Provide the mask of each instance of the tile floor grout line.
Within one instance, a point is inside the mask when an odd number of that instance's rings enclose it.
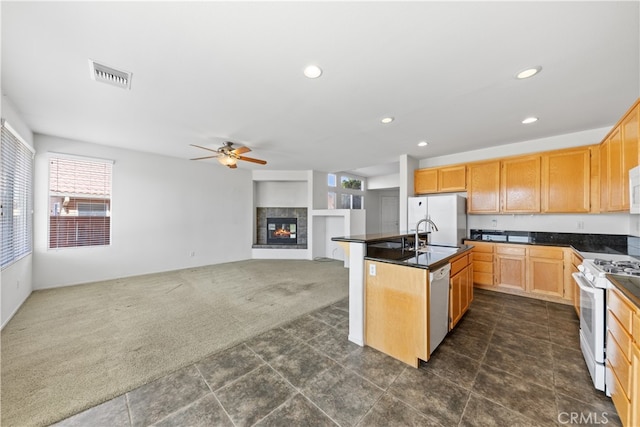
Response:
[[[133,420],[131,412],[131,410],[129,402],[129,392],[127,392],[123,395],[125,395],[125,403],[127,408],[127,412],[129,421],[129,426],[133,427]]]

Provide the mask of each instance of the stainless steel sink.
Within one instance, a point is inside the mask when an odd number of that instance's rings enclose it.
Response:
[[[418,252],[423,253],[429,253],[438,254],[451,255],[457,252],[459,248],[455,247],[454,247],[428,245],[419,249]]]

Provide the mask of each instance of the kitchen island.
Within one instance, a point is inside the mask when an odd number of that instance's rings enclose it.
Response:
[[[424,330],[410,326],[403,330],[403,324],[412,325],[415,317],[428,322],[428,278],[431,271],[448,265],[451,260],[464,258],[466,268],[469,262],[468,254],[472,246],[460,245],[455,247],[435,246],[426,246],[415,251],[415,234],[410,232],[400,233],[374,234],[338,237],[331,238],[343,246],[348,257],[349,277],[349,340],[359,345],[369,345],[417,367],[417,360],[412,356],[407,357],[399,356],[399,352],[412,354],[412,350],[397,349],[398,346],[411,346],[416,345],[422,349],[418,355],[420,359],[427,360],[430,353],[428,341],[429,337],[428,324],[421,325]],[[367,302],[366,286],[370,286],[369,302]],[[429,237],[427,232],[421,232],[419,238]],[[415,343],[421,340],[426,344]],[[368,330],[364,330],[368,321]]]

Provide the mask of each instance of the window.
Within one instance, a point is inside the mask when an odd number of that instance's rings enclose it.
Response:
[[[327,184],[329,188],[328,195],[328,209],[364,209],[364,180],[352,176],[344,175],[340,175],[340,187],[337,186],[337,176],[334,174],[328,174]]]
[[[0,151],[0,216],[1,238],[1,268],[4,268],[32,252],[33,246],[32,234],[33,230],[33,151],[27,144],[20,139],[7,123],[3,120],[1,124]]]
[[[50,155],[49,175],[49,249],[73,247],[110,245],[110,238],[112,162],[105,160],[89,159],[57,155]]]

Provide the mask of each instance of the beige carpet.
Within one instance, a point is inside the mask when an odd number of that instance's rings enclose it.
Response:
[[[34,292],[2,332],[1,363],[1,426],[47,425],[116,396],[254,335],[321,307],[337,302],[348,295],[348,270],[338,261],[323,262],[298,260],[250,260],[244,261]]]

